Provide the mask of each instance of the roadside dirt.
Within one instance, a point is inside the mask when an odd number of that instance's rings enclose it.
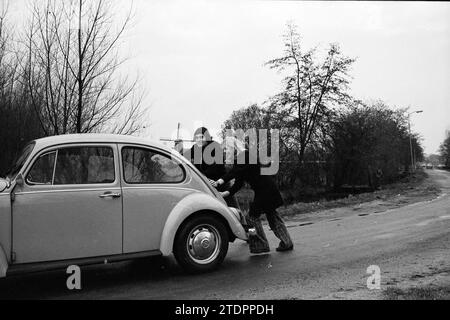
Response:
[[[400,299],[450,299],[450,246],[450,233],[445,236],[430,240],[415,246],[421,252],[413,255],[407,250],[408,254],[399,253],[394,260],[390,258],[378,260],[383,266],[382,290],[369,291],[364,285],[337,289],[324,295],[318,294],[314,299],[387,299],[391,300]],[[346,217],[355,216],[363,217],[374,214],[380,216],[390,210],[421,203],[428,202],[447,196],[447,188],[442,189],[440,183],[440,177],[433,174],[431,178],[426,171],[421,171],[411,178],[389,186],[384,189],[368,194],[362,194],[344,199],[331,201],[327,203],[295,204],[281,209],[288,228],[292,228],[312,225],[320,221],[338,222]],[[336,207],[323,210],[324,206],[336,206]],[[425,226],[429,223],[425,222],[417,224]],[[288,295],[285,299],[296,299]],[[367,275],[361,278],[362,283]],[[302,213],[302,207],[306,212]]]

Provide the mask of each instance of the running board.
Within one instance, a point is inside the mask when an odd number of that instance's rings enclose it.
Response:
[[[6,273],[6,277],[20,274],[41,272],[44,271],[49,271],[61,269],[64,269],[71,265],[75,265],[82,266],[98,264],[104,264],[137,259],[159,256],[162,256],[162,253],[158,250],[152,250],[141,252],[95,257],[74,259],[53,261],[49,262],[29,263],[20,264],[14,265],[10,265]]]

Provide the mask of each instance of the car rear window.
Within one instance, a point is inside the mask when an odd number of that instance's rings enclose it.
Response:
[[[168,156],[153,150],[135,147],[124,147],[122,150],[122,158],[125,183],[134,184],[168,183],[177,183],[182,182],[185,178],[185,173],[181,164],[176,160]]]

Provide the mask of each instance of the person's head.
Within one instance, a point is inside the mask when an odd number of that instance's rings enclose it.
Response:
[[[207,128],[203,127],[201,127],[194,131],[194,141],[198,146],[202,146],[208,143],[208,141],[212,141],[211,136]]]

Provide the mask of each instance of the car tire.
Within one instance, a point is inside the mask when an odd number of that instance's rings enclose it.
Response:
[[[195,273],[208,272],[214,270],[223,262],[228,250],[229,239],[227,229],[223,222],[214,216],[206,215],[193,217],[182,224],[176,235],[174,245],[174,256],[181,267],[186,271],[190,273]]]

